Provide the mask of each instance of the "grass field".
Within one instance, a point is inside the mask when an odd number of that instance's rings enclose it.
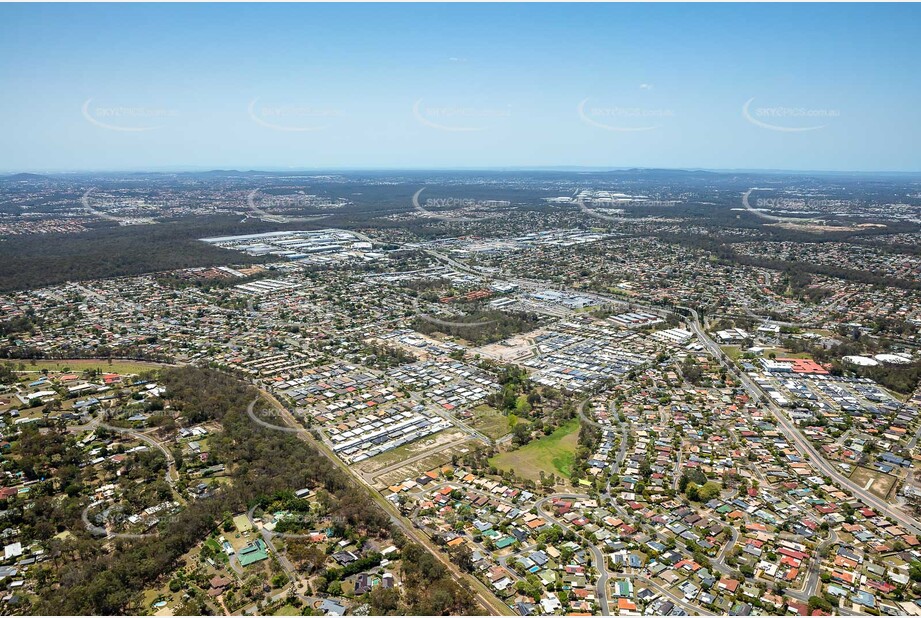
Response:
[[[811,355],[805,352],[799,353],[793,353],[782,348],[770,347],[764,349],[761,356],[767,359],[772,352],[779,358],[789,358],[812,359]],[[737,360],[743,355],[743,350],[738,345],[725,345],[720,346],[724,353],[732,360]]]
[[[74,359],[72,360],[34,360],[12,361],[15,369],[18,369],[20,361],[24,366],[24,372],[39,372],[44,369],[51,371],[67,371],[80,372],[91,369],[97,369],[101,372],[107,373],[134,374],[156,369],[162,365],[140,361],[114,360],[110,363],[106,360],[88,359]]]
[[[578,442],[579,426],[579,419],[572,419],[560,427],[550,435],[533,441],[518,449],[499,454],[491,459],[490,463],[501,469],[510,469],[520,476],[539,481],[541,469],[547,474],[551,473],[567,477],[571,474]]]
[[[783,348],[765,348],[762,355],[767,358],[771,353],[775,354],[777,358],[784,358],[811,359],[813,358],[808,352],[794,353]]]
[[[496,440],[508,434],[511,430],[511,426],[509,423],[509,417],[501,413],[491,406],[481,405],[473,409],[473,418],[470,425],[490,438]]]

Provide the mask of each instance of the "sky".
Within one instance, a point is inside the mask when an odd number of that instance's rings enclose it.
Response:
[[[623,167],[863,171],[921,171],[921,52],[921,5],[623,4],[0,4],[0,170],[8,172],[215,169],[289,169]]]

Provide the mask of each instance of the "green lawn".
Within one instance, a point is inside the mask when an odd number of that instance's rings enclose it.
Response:
[[[764,351],[763,356],[768,357],[771,353],[775,354],[777,358],[787,358],[808,359],[812,360],[812,355],[807,352],[794,353],[782,348],[766,348]]]
[[[282,607],[277,610],[273,615],[278,616],[296,616],[301,614],[300,610],[293,606],[289,604]]]
[[[510,469],[520,476],[539,481],[541,469],[547,474],[563,475],[568,478],[572,471],[580,426],[578,419],[572,419],[560,427],[550,435],[533,441],[521,448],[500,454],[490,459],[490,463],[501,469]]]
[[[781,348],[776,348],[770,347],[763,350],[762,356],[768,358],[772,352],[779,358],[789,358],[812,359],[811,355],[805,352],[799,353],[794,353]],[[724,353],[733,360],[739,359],[743,353],[739,346],[731,345],[720,346]]]

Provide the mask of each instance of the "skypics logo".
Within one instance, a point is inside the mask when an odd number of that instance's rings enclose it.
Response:
[[[114,531],[138,523],[133,521],[131,516],[125,514],[120,506],[114,505],[90,515],[91,511],[107,502],[103,500],[91,502],[81,513],[81,519],[85,527],[90,534],[97,537],[104,537],[108,539],[139,539],[155,537],[159,534],[155,529],[151,532],[143,533],[131,533]],[[175,512],[175,507],[164,516],[158,517],[152,525],[155,525],[167,520]],[[174,507],[179,506],[173,502]]]
[[[304,216],[292,216],[281,214],[268,213],[265,208],[281,207],[288,208],[314,208],[317,204],[305,196],[262,196],[262,189],[254,189],[247,195],[247,205],[249,209],[250,216],[272,222],[283,223],[307,223],[328,219],[333,214],[328,214]]]
[[[789,226],[796,226],[808,231],[814,231],[816,225],[824,224],[826,220],[817,218],[787,217],[770,214],[768,210],[780,210],[799,211],[809,215],[809,211],[822,210],[829,208],[855,205],[851,201],[803,198],[760,198],[756,200],[754,208],[750,202],[751,194],[756,191],[770,191],[774,189],[766,189],[752,188],[742,194],[742,204],[745,210],[759,218],[774,223],[782,223]]]
[[[120,223],[122,222],[121,218],[109,214],[99,210],[91,203],[90,198],[91,194],[97,189],[92,187],[87,189],[81,198],[81,203],[85,210],[91,214],[99,218]]]
[[[112,131],[125,132],[145,132],[163,128],[168,120],[179,116],[178,110],[137,106],[107,106],[93,105],[93,99],[89,98],[82,104],[81,111],[83,117],[90,123],[97,127]]]
[[[752,207],[749,201],[752,192],[765,189],[751,188],[742,195],[742,203],[745,209],[746,210],[759,218],[776,223],[783,222],[791,222],[791,219],[769,214],[763,210]],[[793,221],[798,221],[794,219]]]
[[[496,320],[474,321],[448,320],[434,316],[421,308],[418,299],[413,298],[412,303],[414,310],[414,315],[419,319],[440,327],[455,329],[462,329],[481,328],[496,323]]]
[[[286,105],[276,106],[258,105],[259,99],[255,98],[250,102],[247,109],[250,119],[257,124],[268,129],[284,132],[311,132],[324,130],[330,126],[332,120],[345,116],[345,111],[338,109],[296,105]]]
[[[633,133],[652,131],[663,127],[666,120],[677,116],[672,109],[651,108],[635,106],[618,106],[608,107],[589,104],[591,98],[585,98],[577,106],[577,114],[582,121],[591,126],[612,132]]]
[[[265,428],[292,434],[303,434],[308,432],[302,428],[278,424],[283,416],[281,412],[275,409],[260,409],[258,415],[255,410],[255,400],[247,407],[247,415],[257,424]]]
[[[496,120],[506,120],[511,117],[511,105],[507,105],[504,109],[466,106],[426,106],[421,98],[416,100],[412,108],[412,113],[417,122],[430,128],[448,132],[478,132],[483,131],[496,124]]]
[[[498,214],[496,209],[510,206],[510,202],[502,200],[476,200],[469,198],[457,198],[453,197],[439,198],[433,198],[425,200],[425,207],[420,201],[420,197],[426,188],[421,188],[412,196],[412,205],[417,212],[426,217],[451,222],[470,222],[496,218]],[[469,214],[461,215],[445,214],[442,210],[455,211],[459,210]]]
[[[621,209],[617,209],[609,210],[608,213],[604,213],[592,208],[587,207],[583,199],[578,199],[576,203],[582,213],[594,218],[615,223],[623,223],[624,220],[622,216],[614,216],[617,215],[621,215],[625,212]]]
[[[742,106],[742,115],[749,122],[758,127],[779,132],[806,132],[818,130],[826,127],[828,123],[814,124],[818,121],[840,118],[840,111],[832,109],[813,109],[801,107],[787,107],[783,106],[771,107],[759,107],[751,109],[756,97],[752,97]]]
[[[578,198],[574,201],[582,213],[591,217],[613,223],[619,224],[623,224],[626,220],[625,216],[626,212],[625,208],[634,207],[674,207],[678,202],[674,201],[642,198],[634,197],[630,197],[608,202],[602,202],[606,207],[601,208],[593,203],[594,207],[586,206],[584,198]]]
[[[91,214],[99,218],[117,223],[122,226],[148,224],[155,223],[154,219],[147,217],[121,217],[98,209],[90,198],[92,194],[97,190],[94,186],[86,190],[81,198],[81,203],[84,209]]]
[[[343,517],[316,516],[311,513],[286,513],[284,517],[275,523],[275,529],[270,529],[263,525],[261,531],[270,538],[301,539],[307,540],[316,539],[318,533],[314,532],[306,533],[301,533],[278,531],[277,526],[304,528],[318,530],[324,530],[337,527],[344,528],[347,522]],[[251,524],[255,525],[255,512],[260,505],[256,504],[247,511],[247,517]]]

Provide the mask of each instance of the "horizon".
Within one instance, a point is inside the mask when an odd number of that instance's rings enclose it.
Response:
[[[0,5],[0,77],[8,93],[0,103],[0,122],[10,146],[0,156],[0,169],[95,172],[195,169],[388,169],[395,170],[526,169],[677,169],[865,173],[916,173],[921,170],[921,124],[912,102],[921,99],[921,77],[915,66],[921,9],[916,5],[535,5],[275,5],[81,5]]]
[[[906,176],[921,175],[921,170],[885,170],[787,169],[719,168],[682,167],[602,166],[549,166],[448,167],[292,167],[288,168],[272,167],[230,166],[224,167],[192,166],[110,169],[41,169],[0,170],[0,179],[26,175],[45,176],[57,176],[89,174],[163,174],[230,173],[248,174],[269,173],[273,174],[290,173],[305,173],[314,174],[329,173],[414,172],[423,173],[446,172],[487,172],[491,173],[514,172],[604,173],[638,171],[679,172],[701,172],[717,174],[745,174],[834,175]]]

